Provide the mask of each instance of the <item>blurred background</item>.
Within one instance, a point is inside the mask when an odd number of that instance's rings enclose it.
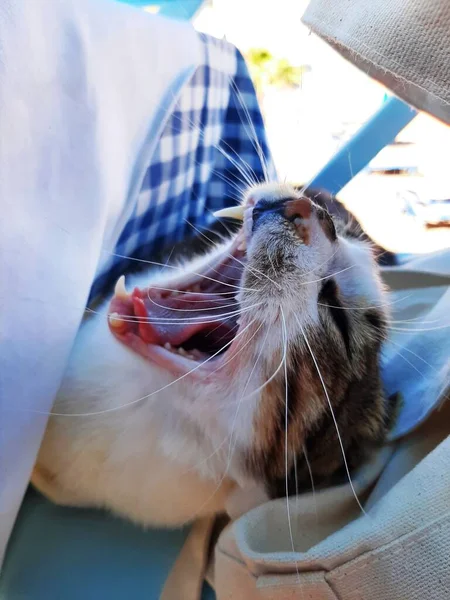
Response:
[[[269,142],[280,176],[296,184],[306,183],[382,104],[386,97],[386,90],[350,64],[301,24],[301,17],[308,3],[304,0],[206,0],[198,10],[196,0],[175,0],[181,17],[189,15],[198,30],[231,41],[244,54],[256,86],[266,125]],[[450,247],[450,189],[449,168],[450,128],[425,115],[419,115],[398,137],[393,144],[378,154],[365,171],[356,176],[339,194],[339,198],[356,216],[370,235],[379,243],[392,251],[422,253]],[[152,13],[163,12],[163,4],[152,4],[145,0],[126,0],[139,4]]]

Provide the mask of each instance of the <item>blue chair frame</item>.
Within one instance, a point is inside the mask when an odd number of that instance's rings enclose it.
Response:
[[[377,154],[386,146],[392,143],[396,137],[417,115],[417,111],[396,97],[390,97],[376,113],[360,129],[333,157],[312,180],[310,186],[314,188],[322,188],[335,195],[352,180],[354,176],[364,169]]]
[[[147,6],[151,6],[158,7],[158,14],[164,16],[181,20],[190,20],[202,5],[204,0],[123,0],[119,0],[122,2],[143,8]]]

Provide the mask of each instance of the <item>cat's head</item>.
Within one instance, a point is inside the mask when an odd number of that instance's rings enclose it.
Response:
[[[147,287],[126,291],[123,279],[118,282],[109,315],[110,327],[115,336],[165,374],[168,383],[160,394],[188,426],[185,430],[188,437],[195,430],[199,470],[220,477],[227,473],[239,482],[248,479],[263,482],[272,495],[285,494],[287,469],[289,491],[293,491],[293,471],[298,488],[305,487],[310,468],[317,483],[328,483],[348,469],[357,468],[369,450],[384,440],[393,409],[384,398],[380,378],[380,349],[387,332],[387,301],[371,247],[365,241],[346,235],[346,225],[332,218],[325,208],[305,197],[289,185],[265,184],[248,191],[242,206],[221,213],[242,220],[242,228],[233,239],[205,257],[180,268],[172,265],[169,269],[175,274],[158,277]]]

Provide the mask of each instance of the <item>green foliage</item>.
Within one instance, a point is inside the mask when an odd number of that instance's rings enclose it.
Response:
[[[280,87],[288,87],[292,88],[299,87],[302,82],[303,73],[310,69],[305,65],[301,66],[294,66],[285,58],[276,58],[267,50],[263,48],[255,48],[248,51],[246,55],[247,63],[253,80],[258,93],[261,93],[264,88],[269,85]]]

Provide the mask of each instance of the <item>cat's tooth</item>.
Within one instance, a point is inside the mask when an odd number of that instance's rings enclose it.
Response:
[[[243,221],[244,217],[244,206],[240,205],[241,206],[228,207],[215,212],[213,216],[217,218],[233,218],[238,220]]]
[[[120,316],[117,312],[114,312],[109,315],[109,319],[110,325],[114,328],[116,328],[121,327],[123,322]]]
[[[190,354],[187,354],[186,358],[187,357],[189,359],[194,360],[194,355]]]
[[[247,248],[247,244],[245,238],[239,245],[237,248],[238,251],[245,251]]]
[[[164,345],[164,348],[167,350],[171,350],[172,348],[171,344],[168,342],[167,341]]]
[[[178,353],[182,355],[183,356],[187,356],[187,352],[183,349],[185,348],[179,347],[178,349]]]
[[[114,292],[115,296],[121,299],[127,299],[128,297],[128,293],[125,286],[125,277],[123,274],[117,281],[115,285]]]

